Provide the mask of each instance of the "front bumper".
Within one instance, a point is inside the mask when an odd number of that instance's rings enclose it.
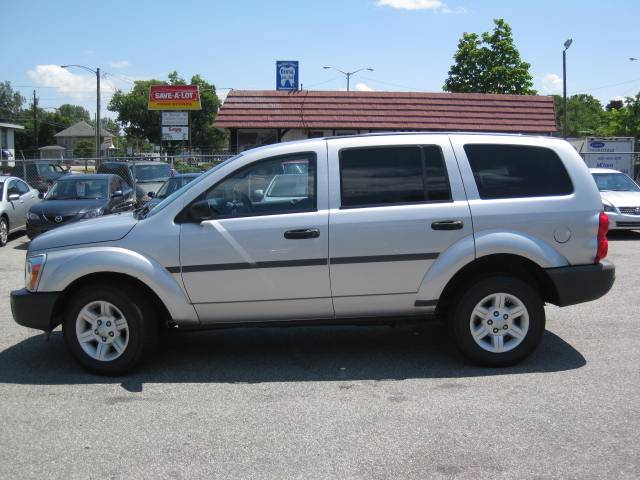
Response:
[[[27,221],[26,227],[28,239],[32,239],[41,234],[54,229],[68,224],[69,222],[62,223],[36,222],[31,222]]]
[[[622,214],[614,212],[605,212],[609,219],[610,224],[609,229],[612,230],[640,230],[640,215],[630,215]]]
[[[545,270],[553,284],[556,292],[556,297],[553,303],[561,307],[591,301],[604,296],[611,288],[615,280],[615,265],[607,260],[597,264],[552,268]]]
[[[10,295],[11,310],[16,323],[26,327],[42,330],[47,332],[53,330],[59,323],[53,316],[54,307],[61,294],[60,292],[31,292],[24,288],[23,289],[12,291]]]

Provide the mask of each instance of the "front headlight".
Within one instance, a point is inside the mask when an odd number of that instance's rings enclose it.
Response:
[[[603,203],[603,208],[605,212],[616,212],[616,208],[612,205],[611,204]]]
[[[32,212],[28,212],[27,217],[28,220],[36,221],[40,219],[39,215],[36,214]]]
[[[44,254],[34,256],[26,258],[25,273],[25,287],[30,291],[36,291],[41,274],[43,268],[46,260],[46,255]]]
[[[85,219],[95,218],[104,214],[102,209],[93,209],[95,210],[90,210],[85,212],[82,216],[83,217],[80,218]]]

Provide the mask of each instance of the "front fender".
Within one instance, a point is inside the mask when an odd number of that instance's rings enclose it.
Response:
[[[138,279],[154,291],[163,302],[172,318],[177,323],[198,323],[198,317],[188,298],[178,282],[165,268],[156,261],[126,248],[102,246],[53,251],[47,253],[47,257],[38,286],[38,291],[49,292],[62,292],[74,281],[85,276],[98,273],[119,273]]]

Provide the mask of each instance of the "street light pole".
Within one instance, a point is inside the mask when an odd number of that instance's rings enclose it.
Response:
[[[331,69],[335,70],[339,72],[345,76],[347,81],[347,92],[351,91],[350,90],[350,77],[355,74],[361,71],[365,70],[374,72],[374,69],[369,67],[362,68],[354,71],[348,72],[346,72],[335,67],[329,66],[323,66],[323,69]]]
[[[96,128],[95,132],[96,150],[96,167],[98,166],[101,154],[101,150],[100,117],[100,105],[101,101],[100,90],[100,69],[99,67],[94,70],[90,68],[83,65],[71,64],[66,65],[61,65],[61,69],[62,68],[66,69],[70,67],[74,67],[81,68],[95,74],[96,76]]]
[[[568,134],[567,115],[567,99],[566,76],[566,50],[570,47],[572,43],[572,39],[569,39],[564,42],[563,59],[563,108],[564,112],[563,131],[563,136],[566,140]]]

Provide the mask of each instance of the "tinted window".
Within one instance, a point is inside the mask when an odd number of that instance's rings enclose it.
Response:
[[[300,154],[267,159],[256,162],[233,173],[207,191],[201,198],[206,199],[218,218],[224,218],[292,213],[316,210],[316,164],[315,155],[308,153]],[[289,174],[282,174],[285,165],[292,161],[305,162],[307,166],[305,173]],[[277,187],[279,196],[268,195],[268,189],[274,190],[273,183],[279,184],[282,178],[286,179],[282,185]]]
[[[167,180],[171,175],[171,168],[169,164],[149,164],[145,165],[135,165],[135,173],[137,181],[142,182],[155,182]]]
[[[19,193],[21,195],[29,192],[30,190],[28,186],[25,182],[21,181],[16,181],[16,185]]]
[[[58,180],[47,194],[45,198],[47,200],[80,199],[102,199],[107,198],[108,184],[106,179],[87,179],[80,178],[76,179]]]
[[[464,146],[475,179],[481,199],[492,199],[526,197],[566,195],[573,193],[573,187],[568,174],[562,162],[555,152],[546,148],[529,146],[508,145],[469,144]]]
[[[448,201],[451,197],[444,162],[440,148],[436,146],[404,146],[400,147],[384,147],[347,149],[340,152],[341,190],[341,204],[342,208],[424,202],[429,201]]]

